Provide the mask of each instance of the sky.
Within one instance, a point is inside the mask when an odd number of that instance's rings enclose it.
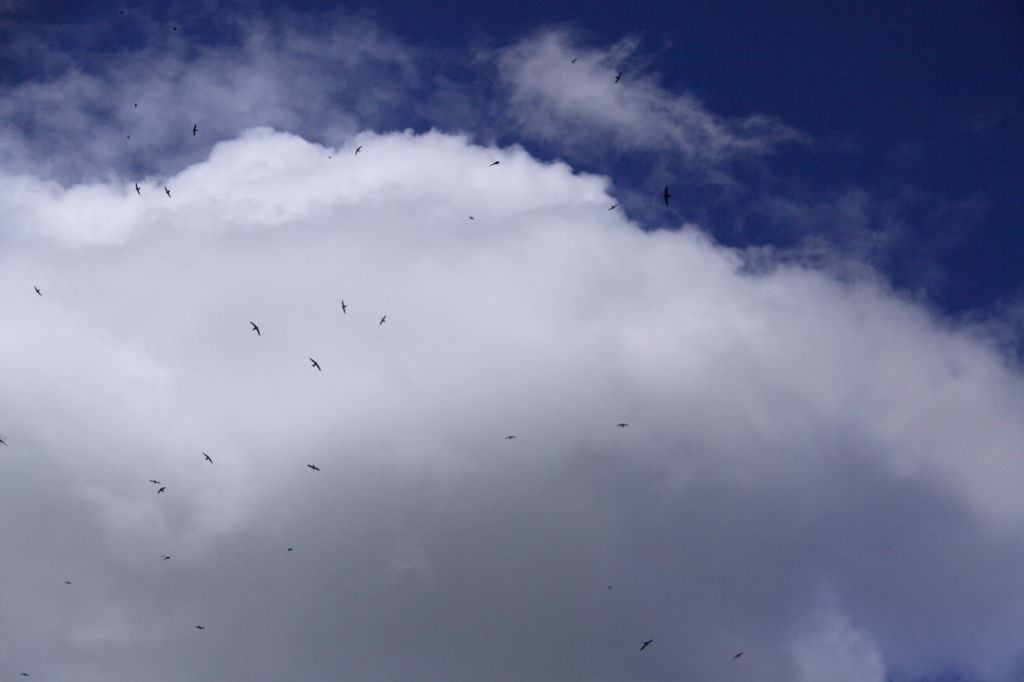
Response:
[[[64,3],[3,0],[0,4],[0,557],[0,680],[325,680],[1006,682],[1024,680],[1024,309],[1022,12],[1018,3],[852,4],[654,3],[644,12],[615,3],[434,3]]]

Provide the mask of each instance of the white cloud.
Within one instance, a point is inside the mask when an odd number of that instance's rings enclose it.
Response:
[[[215,147],[208,160],[145,182],[141,197],[122,181],[65,188],[28,175],[0,175],[0,213],[8,218],[0,259],[0,413],[6,442],[0,488],[3,590],[0,594],[0,661],[62,679],[133,679],[154,666],[187,677],[204,669],[220,679],[318,678],[519,679],[792,679],[794,665],[809,680],[825,666],[848,679],[877,679],[881,666],[928,672],[955,658],[1001,674],[1018,653],[1024,615],[1021,446],[1024,442],[1024,381],[977,332],[938,325],[926,312],[870,281],[845,283],[794,265],[745,275],[741,258],[694,228],[646,233],[610,206],[607,179],[540,162],[518,149],[481,149],[460,136],[362,133],[334,149],[261,127]],[[823,579],[845,611],[820,620]],[[809,619],[821,626],[791,640]],[[169,488],[157,497],[150,477]]]

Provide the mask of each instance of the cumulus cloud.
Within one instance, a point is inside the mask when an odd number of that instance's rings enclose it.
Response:
[[[1021,446],[1024,442],[1024,381],[977,329],[948,327],[870,278],[844,282],[794,264],[749,272],[740,253],[717,245],[695,226],[649,233],[610,206],[609,179],[536,160],[519,148],[482,148],[455,134],[361,133],[335,148],[261,127],[214,147],[208,159],[143,183],[140,197],[125,180],[67,186],[12,172],[0,176],[0,212],[9,218],[0,253],[0,412],[5,440],[0,481],[1,543],[0,662],[54,679],[139,679],[153,671],[221,679],[602,679],[787,680],[919,678],[953,664],[992,680],[1008,679],[1024,627]],[[158,497],[149,478],[168,486]]]

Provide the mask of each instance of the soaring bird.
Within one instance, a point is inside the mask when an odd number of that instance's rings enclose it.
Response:
[[[620,428],[624,428],[630,426],[626,423],[620,423],[616,425],[616,426]]]
[[[256,331],[258,335],[261,335],[260,332],[259,328],[254,322],[250,321],[250,323],[252,326],[252,330]]]
[[[383,324],[384,323],[386,319],[386,315],[382,317],[379,323],[379,326]]]
[[[193,132],[193,136],[195,136],[197,131],[197,125],[196,123],[193,127],[192,132]]]
[[[619,204],[617,203],[615,204],[614,204],[608,209],[609,211],[613,210],[619,206]]]
[[[320,470],[317,466],[312,464],[308,464],[307,467],[313,469],[311,470],[320,471]]]
[[[653,642],[653,639],[644,642],[640,650],[641,651],[643,651],[647,646]]]
[[[619,72],[615,78],[615,81],[613,82],[617,83],[620,81],[622,74],[622,72]]]
[[[740,658],[743,654],[745,652],[740,652],[734,656],[733,659],[734,660]]]
[[[0,434],[0,444],[7,446],[7,445],[3,438],[2,434]]]
[[[343,312],[343,314],[347,314],[347,307],[343,299],[342,298],[341,305]]]
[[[34,289],[37,294],[41,296],[41,292],[39,288],[34,286]]]
[[[577,60],[578,62],[578,58],[573,58],[570,63],[572,64],[576,63]]]
[[[158,489],[157,494],[163,493],[166,489],[166,486],[163,486]]]
[[[164,190],[165,188],[165,192],[170,199],[171,195],[171,194],[168,188],[165,185]]]
[[[201,630],[205,629],[205,626],[196,625],[195,628]]]
[[[210,458],[210,456],[204,452],[205,453],[202,453],[207,462],[213,463],[212,458]]]
[[[139,185],[136,182],[135,184],[135,189],[137,192],[137,194],[141,195],[141,193]]]
[[[164,560],[165,561],[170,559],[174,555],[160,555],[163,561]]]
[[[69,581],[65,581],[65,584],[69,585],[73,584]]]
[[[670,205],[669,204],[669,199],[673,196],[669,193],[669,189],[666,185],[663,196],[666,206]]]
[[[510,436],[506,436],[505,439],[509,440],[514,439],[517,437],[513,435],[508,435]]]
[[[356,155],[361,151],[362,147],[363,146],[358,146],[356,150],[355,151],[355,155]]]
[[[159,485],[161,484],[161,482],[153,479],[149,479],[149,482]]]
[[[318,363],[314,359],[310,358],[308,358],[312,361],[312,366],[319,370],[317,371],[322,371]]]

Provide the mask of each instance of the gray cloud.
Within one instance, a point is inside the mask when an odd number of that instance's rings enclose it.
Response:
[[[0,257],[2,454],[0,553],[0,658],[4,673],[67,680],[128,680],[163,675],[223,679],[542,679],[848,680],[919,679],[952,665],[980,679],[1009,680],[1024,625],[1021,518],[1024,383],[981,328],[946,326],[870,278],[845,281],[793,264],[749,272],[739,252],[717,246],[695,227],[646,233],[610,205],[609,180],[533,159],[519,148],[481,148],[461,136],[363,133],[332,149],[263,128],[215,146],[208,160],[144,183],[141,197],[122,181],[65,187],[24,176],[0,175],[0,212],[9,217]],[[158,497],[150,477],[168,486]]]

